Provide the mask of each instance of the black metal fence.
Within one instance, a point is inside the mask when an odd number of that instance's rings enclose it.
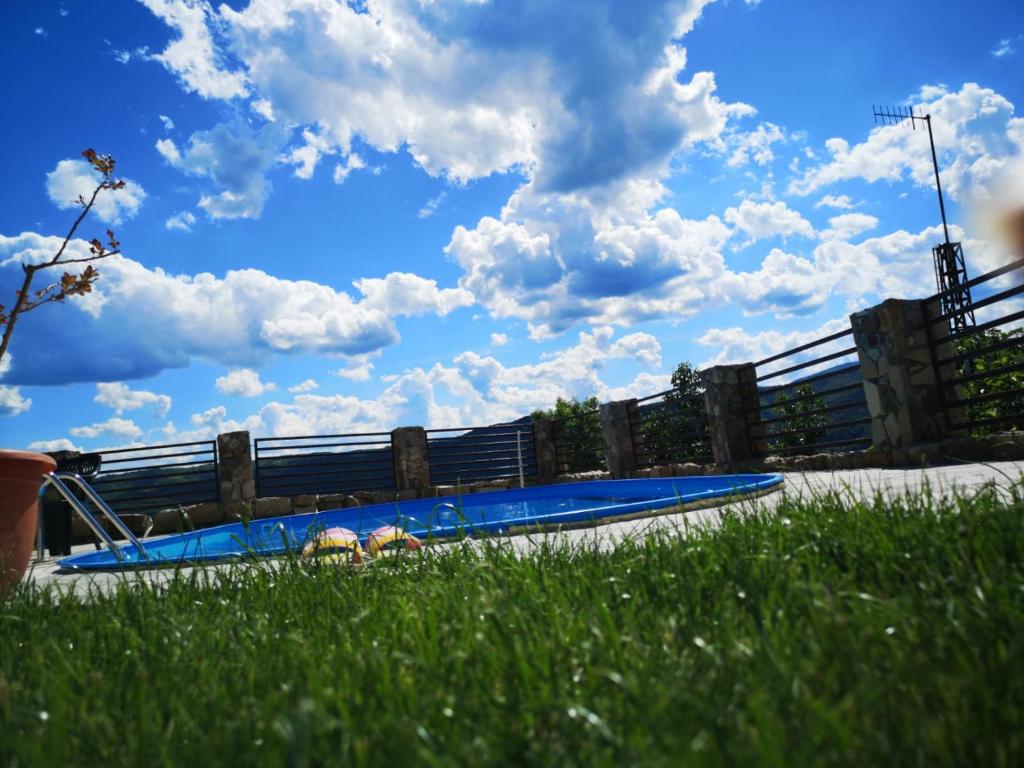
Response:
[[[149,513],[168,508],[218,500],[217,451],[216,441],[193,442],[99,451],[102,458],[100,469],[95,478],[89,481],[105,501],[118,513]]]
[[[694,462],[703,463],[712,460],[709,422],[706,415],[703,392],[684,392],[674,388],[637,400],[638,407],[635,421],[631,424],[635,451],[640,468],[672,463]]]
[[[428,459],[431,482],[435,484],[452,484],[533,476],[538,474],[531,422],[484,426],[426,430]]]
[[[788,454],[862,449],[871,444],[870,419],[863,387],[863,380],[856,357],[857,349],[846,340],[853,335],[852,329],[847,329],[766,358],[755,363],[759,373],[757,377],[761,423],[768,454]],[[826,345],[840,348],[761,374],[760,369],[798,356],[803,358],[810,352]],[[799,375],[805,370],[828,366],[808,375]],[[761,384],[789,377],[784,383]]]
[[[256,496],[291,496],[305,494],[349,493],[359,490],[386,490],[395,488],[392,446],[390,432],[290,437],[258,438],[254,441]]]
[[[930,336],[934,364],[940,375],[944,410],[948,431],[980,435],[1008,428],[1021,428],[1024,424],[1024,331],[1020,327],[1024,317],[1024,306],[1018,298],[1024,295],[1024,282],[1019,274],[1012,275],[1009,287],[1003,287],[1007,281],[998,279],[1024,268],[1024,259],[1020,259],[966,282],[964,287],[974,289],[973,310],[978,323],[956,331],[957,308],[946,308],[941,292],[925,301],[939,312],[930,323]]]
[[[580,472],[607,469],[599,409],[576,414],[554,421],[554,433],[557,462],[562,472]]]

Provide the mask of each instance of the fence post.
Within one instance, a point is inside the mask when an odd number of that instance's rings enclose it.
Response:
[[[255,499],[255,486],[250,444],[250,436],[248,431],[238,431],[217,435],[217,469],[220,500],[224,513],[228,515]]]
[[[400,427],[391,431],[391,438],[396,490],[401,491],[426,488],[431,486],[426,433],[423,427]]]
[[[958,420],[957,413],[943,410],[944,401],[955,402],[957,394],[952,386],[943,392],[942,373],[936,366],[936,360],[951,356],[951,347],[948,341],[932,344],[930,329],[939,313],[938,304],[915,300],[888,299],[876,306],[850,315],[871,423],[873,445],[882,448],[905,448],[918,443],[938,441],[948,436],[946,416]],[[936,331],[943,336],[948,329],[946,325],[938,325]]]
[[[763,428],[761,424],[756,368],[752,362],[742,364],[713,366],[700,373],[704,387],[705,408],[709,422],[712,450],[715,463],[721,467],[730,468],[733,464],[751,462],[763,458],[765,451]]]
[[[638,468],[638,459],[632,432],[632,424],[638,421],[638,407],[636,398],[622,401],[616,401],[600,405],[600,416],[607,469],[615,479],[627,478]]]
[[[563,473],[559,462],[555,421],[548,419],[539,419],[532,422],[533,433],[533,441],[538,475],[543,478],[551,478]]]

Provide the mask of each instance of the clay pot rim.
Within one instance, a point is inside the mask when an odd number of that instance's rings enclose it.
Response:
[[[51,471],[56,469],[56,461],[51,457],[45,454],[37,452],[20,450],[0,449],[0,460],[18,460],[39,462],[49,467]]]

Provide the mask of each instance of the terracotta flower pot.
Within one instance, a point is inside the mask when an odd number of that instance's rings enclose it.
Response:
[[[55,460],[45,454],[24,451],[0,450],[0,595],[4,594],[22,578],[28,565],[36,535],[39,492],[44,476],[56,468]]]

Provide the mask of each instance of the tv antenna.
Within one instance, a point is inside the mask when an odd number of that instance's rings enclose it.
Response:
[[[921,115],[912,107],[881,108],[872,106],[876,124],[893,125],[909,122],[914,131],[919,120],[927,125],[940,211],[945,242],[932,248],[936,280],[943,314],[949,316],[951,328],[955,333],[976,324],[961,242],[950,242],[930,114]]]

